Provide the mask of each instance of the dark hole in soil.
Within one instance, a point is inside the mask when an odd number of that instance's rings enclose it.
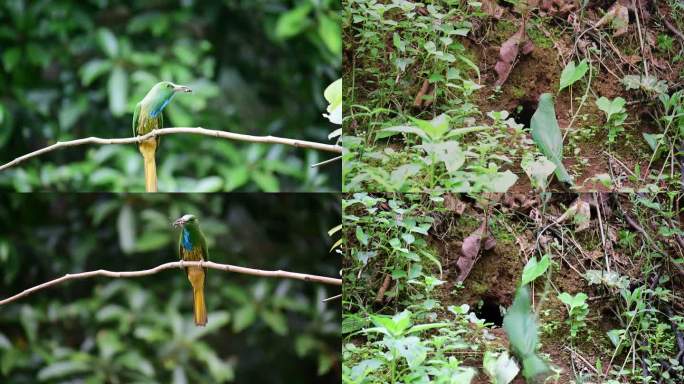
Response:
[[[513,8],[514,5],[513,2],[504,0],[497,0],[498,5],[499,5],[506,8]]]
[[[483,297],[482,300],[482,305],[474,311],[478,319],[485,320],[486,323],[490,323],[496,326],[502,326],[503,322],[503,317],[500,310],[498,301],[494,298],[490,297]]]
[[[538,104],[537,101],[529,99],[521,99],[518,104],[513,110],[511,115],[517,123],[522,124],[526,127],[530,127],[530,123],[532,116],[536,110]]]

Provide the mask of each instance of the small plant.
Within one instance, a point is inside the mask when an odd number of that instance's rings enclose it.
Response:
[[[575,339],[579,331],[586,327],[585,319],[588,313],[588,305],[586,301],[588,297],[586,294],[581,292],[573,296],[565,292],[558,295],[559,300],[565,304],[568,312],[568,323],[570,327],[570,338]]]
[[[574,61],[570,61],[563,70],[561,74],[559,89],[559,92],[566,88],[570,86],[579,80],[584,77],[588,70],[587,60],[584,59],[576,65]]]
[[[597,107],[606,114],[606,124],[609,130],[608,135],[608,143],[611,144],[615,143],[617,136],[624,131],[623,124],[627,116],[626,111],[624,107],[626,102],[621,96],[611,100],[601,96],[596,102]]]

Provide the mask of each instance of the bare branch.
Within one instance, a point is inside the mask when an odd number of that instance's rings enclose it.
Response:
[[[212,130],[199,127],[177,127],[175,128],[165,128],[154,130],[142,136],[123,138],[106,139],[94,137],[85,138],[62,142],[58,142],[54,144],[19,157],[1,166],[0,171],[4,170],[28,159],[34,157],[62,148],[90,144],[108,145],[111,144],[127,144],[138,143],[153,137],[174,134],[185,133],[209,136],[231,140],[270,144],[280,144],[342,154],[342,147],[338,145],[326,144],[315,142],[292,139],[270,136],[256,136],[217,130]]]
[[[140,277],[155,274],[163,270],[175,268],[181,268],[193,266],[198,266],[230,272],[256,276],[293,279],[317,283],[342,286],[342,280],[334,278],[279,270],[272,271],[249,268],[226,264],[222,264],[209,261],[178,261],[163,264],[153,268],[144,270],[119,272],[104,270],[100,270],[71,274],[67,274],[61,277],[27,289],[15,295],[0,301],[0,306],[19,299],[39,290],[44,289],[69,280],[82,279],[98,276],[102,276],[118,278]]]

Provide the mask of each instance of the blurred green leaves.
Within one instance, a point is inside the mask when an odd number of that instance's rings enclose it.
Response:
[[[327,105],[321,91],[339,75],[341,48],[339,2],[330,0],[188,3],[181,7],[167,7],[162,3],[139,4],[79,3],[61,0],[46,2],[9,1],[0,3],[0,14],[7,16],[0,28],[0,80],[7,88],[0,100],[0,163],[50,144],[83,137],[124,137],[129,135],[133,107],[157,81],[166,80],[191,86],[193,95],[177,99],[164,110],[165,126],[197,126],[256,135],[272,135],[324,142],[332,129],[319,118]],[[340,190],[340,166],[308,167],[327,158],[326,154],[300,149],[213,140],[179,135],[162,139],[158,156],[159,188],[165,191],[303,191]],[[80,146],[42,156],[0,174],[0,188],[19,190],[137,191],[143,189],[141,158],[134,146],[119,146],[114,150]]]

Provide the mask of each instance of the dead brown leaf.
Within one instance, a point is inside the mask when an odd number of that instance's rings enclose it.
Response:
[[[470,235],[464,239],[462,246],[461,253],[462,253],[457,262],[457,265],[459,269],[459,275],[457,279],[458,282],[462,282],[466,279],[473,267],[479,256],[481,249],[490,250],[496,246],[496,241],[489,231],[490,230],[484,228],[485,224],[484,222],[481,226]]]
[[[500,86],[506,81],[522,48],[522,54],[527,55],[533,50],[534,46],[532,42],[527,38],[525,27],[525,23],[524,20],[518,31],[513,34],[500,48],[498,61],[495,65],[495,70],[498,76],[498,78],[495,85]]]
[[[420,107],[422,106],[424,101],[426,101],[422,98],[428,93],[430,86],[429,81],[425,78],[421,87],[414,100],[414,107]]]
[[[487,14],[498,20],[501,18],[505,10],[505,9],[498,4],[495,0],[482,0],[481,10]]]
[[[466,204],[455,196],[449,193],[443,195],[445,208],[461,216],[465,210],[467,206]]]
[[[603,17],[593,27],[598,28],[609,23],[614,30],[613,36],[616,37],[627,33],[629,25],[629,9],[627,4],[623,4],[623,0],[618,0],[611,6]]]

